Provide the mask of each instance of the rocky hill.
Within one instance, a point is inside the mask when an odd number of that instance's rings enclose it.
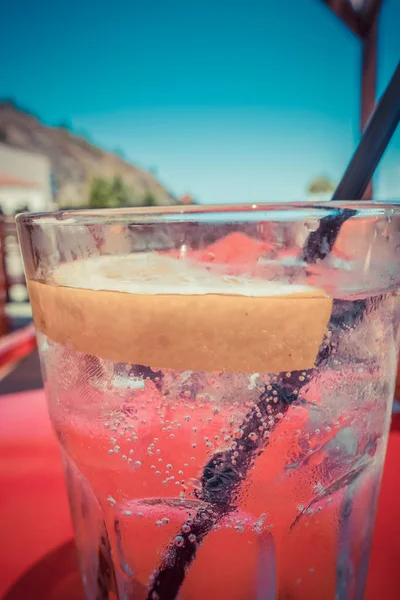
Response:
[[[116,153],[106,151],[89,142],[85,137],[77,134],[64,127],[53,127],[45,125],[35,116],[17,107],[15,103],[10,101],[0,101],[0,142],[18,148],[47,156],[51,162],[53,191],[58,207],[87,206],[89,190],[94,178],[109,178],[120,177],[132,191],[132,205],[141,205],[150,197],[155,204],[162,205],[176,204],[176,200],[157,180],[152,174],[125,161]]]

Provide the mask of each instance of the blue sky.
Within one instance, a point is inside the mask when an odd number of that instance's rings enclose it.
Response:
[[[251,0],[236,2],[204,0],[158,0],[72,1],[59,5],[52,0],[8,2],[0,22],[0,96],[14,97],[52,125],[69,119],[75,130],[87,132],[92,140],[110,149],[121,148],[129,159],[143,167],[156,169],[158,178],[176,194],[190,193],[203,203],[248,202],[302,199],[309,179],[324,174],[338,180],[358,140],[358,92],[361,49],[359,41],[335,18],[320,0]],[[380,25],[379,93],[385,87],[400,56],[400,3],[396,0],[385,0]],[[378,196],[400,196],[400,132],[397,132],[376,179]]]

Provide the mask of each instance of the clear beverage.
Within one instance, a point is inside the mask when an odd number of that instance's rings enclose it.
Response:
[[[272,245],[255,243],[248,231],[233,235],[217,229],[217,247],[207,240],[176,246],[177,233],[164,236],[149,253],[142,243],[141,252],[106,252],[96,243],[96,253],[83,252],[73,260],[59,260],[43,274],[29,277],[30,294],[37,328],[44,378],[52,421],[61,446],[84,584],[87,598],[150,599],[306,600],[363,598],[375,510],[386,447],[396,368],[397,342],[397,284],[390,270],[390,284],[370,270],[368,291],[354,265],[359,267],[360,255],[346,265],[335,263],[309,268],[275,253],[290,246],[285,235]],[[376,246],[376,255],[383,260],[383,246]],[[279,231],[287,233],[288,225],[279,224]]]

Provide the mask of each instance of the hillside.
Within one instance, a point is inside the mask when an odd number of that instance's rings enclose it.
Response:
[[[89,190],[94,177],[111,178],[118,176],[133,190],[133,205],[140,205],[146,196],[152,196],[159,205],[175,204],[176,200],[156,179],[152,174],[125,161],[118,155],[104,150],[96,146],[83,137],[63,127],[52,127],[45,125],[36,117],[16,107],[11,101],[0,102],[0,142],[20,149],[42,154],[47,156],[51,163],[54,195],[59,207],[83,206],[87,204]]]

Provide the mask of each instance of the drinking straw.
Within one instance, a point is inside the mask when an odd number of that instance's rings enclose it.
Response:
[[[349,201],[360,200],[398,125],[400,118],[400,62],[399,62],[387,87],[376,106],[364,129],[361,139],[349,163],[341,180],[332,196],[332,201]],[[342,209],[321,219],[317,230],[309,235],[304,246],[301,257],[306,263],[313,263],[318,260],[323,260],[331,251],[343,223],[349,218],[355,215],[357,211],[349,209]]]
[[[285,413],[296,397],[281,386],[269,386],[272,393],[269,398],[267,389],[261,396],[259,404],[247,414],[241,428],[244,433],[239,449],[238,444],[234,442],[228,452],[215,454],[204,469],[202,479],[202,489],[198,497],[207,503],[206,508],[200,509],[188,527],[184,527],[169,547],[152,579],[148,599],[173,600],[177,595],[186,573],[194,558],[198,547],[217,522],[235,508],[235,501],[241,485],[258,454],[263,451],[268,443],[270,433],[276,424],[276,415]],[[342,178],[333,195],[332,200],[355,200],[361,198],[400,120],[400,63],[366,126],[359,144]],[[317,230],[311,233],[307,240],[302,253],[302,258],[307,264],[325,258],[331,250],[343,223],[358,212],[351,209],[339,209],[338,211],[322,218]],[[257,435],[255,439],[249,438],[250,432]],[[265,414],[265,406],[269,407],[270,412]],[[321,364],[320,355],[315,363]],[[262,435],[257,436],[261,427]]]
[[[290,406],[299,396],[292,391],[298,386],[298,373],[292,373],[293,381],[284,381],[266,387],[257,404],[246,416],[240,428],[244,432],[239,443],[233,442],[231,448],[226,451],[215,454],[204,468],[199,499],[205,502],[205,507],[199,509],[193,519],[186,523],[167,549],[158,568],[151,578],[148,600],[172,600],[176,598],[186,573],[195,557],[197,549],[217,522],[234,509],[241,485],[256,458],[267,446],[271,432]],[[340,182],[333,195],[332,200],[360,199],[399,122],[400,116],[400,62],[391,80],[367,124],[359,144]],[[302,253],[302,258],[307,264],[325,258],[331,250],[343,223],[358,211],[344,208],[322,218],[317,230],[309,235]],[[315,364],[319,366],[328,359],[327,346],[323,343]],[[362,315],[363,305],[360,310],[352,311],[352,320],[358,320]],[[303,386],[308,382],[306,377]]]
[[[400,61],[386,89],[368,121],[363,132],[360,142],[355,151],[340,182],[332,196],[332,201],[343,200],[354,200],[361,199],[363,194],[397,127],[400,119]]]

